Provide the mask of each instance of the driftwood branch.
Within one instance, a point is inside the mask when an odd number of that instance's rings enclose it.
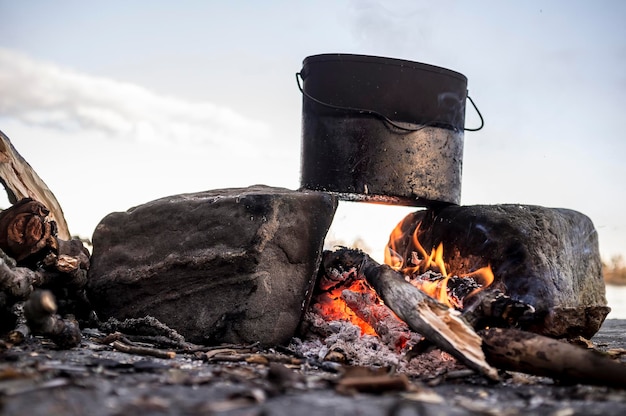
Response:
[[[324,263],[326,267],[338,264],[348,267],[357,267],[388,307],[394,311],[398,317],[407,323],[411,329],[423,336],[442,350],[447,352],[468,367],[494,380],[498,379],[497,371],[486,361],[482,347],[482,340],[460,315],[458,311],[451,309],[425,294],[405,281],[402,274],[385,265],[381,265],[360,250],[340,249],[333,252],[325,252]]]
[[[626,365],[616,361],[596,351],[587,349],[541,335],[514,329],[493,328],[479,332],[483,339],[483,348],[488,362],[500,369],[548,377],[568,383],[575,384],[579,383],[622,388],[626,388]]]
[[[38,279],[37,273],[27,268],[20,267],[16,267],[13,260],[0,251],[0,292],[10,295],[13,298],[19,300],[26,300],[33,290],[33,285]]]
[[[13,146],[7,136],[0,130],[0,181],[4,186],[9,200],[13,205],[23,198],[30,198],[40,202],[50,210],[50,214],[52,218],[56,223],[58,228],[58,236],[63,239],[69,240],[71,236],[61,207],[53,193],[39,176]]]

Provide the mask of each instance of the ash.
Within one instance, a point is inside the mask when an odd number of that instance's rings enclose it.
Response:
[[[423,338],[418,334],[411,331],[411,338],[404,348],[398,350],[384,343],[378,336],[362,335],[359,327],[349,322],[340,320],[327,321],[319,314],[310,310],[305,315],[302,327],[302,338],[293,338],[289,346],[292,351],[307,358],[319,361],[332,361],[351,366],[357,366],[390,368],[400,373],[404,373],[410,376],[428,379],[440,376],[448,372],[466,368],[457,362],[453,357],[446,353],[436,349],[417,355],[412,354],[411,350]]]

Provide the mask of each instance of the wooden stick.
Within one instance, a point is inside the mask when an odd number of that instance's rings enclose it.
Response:
[[[0,130],[0,181],[4,185],[9,201],[13,204],[24,198],[31,198],[42,203],[50,210],[50,214],[52,218],[56,223],[58,228],[58,236],[63,239],[69,240],[71,236],[61,207],[53,193],[33,169],[12,145],[8,137]]]
[[[451,309],[430,297],[405,281],[404,276],[386,265],[381,265],[360,250],[340,249],[334,252],[325,252],[324,264],[327,266],[338,263],[350,267],[357,267],[385,303],[391,309],[414,330],[441,349],[450,354],[468,367],[494,380],[498,380],[497,370],[487,363],[482,347],[482,340],[460,315],[458,311]]]
[[[586,349],[544,336],[515,329],[492,328],[480,332],[483,339],[483,348],[488,362],[501,369],[548,377],[572,384],[580,383],[620,388],[626,388],[626,365],[616,361],[596,351]]]
[[[134,354],[140,355],[151,356],[158,358],[171,359],[176,357],[176,353],[172,351],[168,351],[147,347],[137,346],[133,346],[125,344],[119,341],[114,341],[112,344],[113,348],[117,350],[125,353]]]

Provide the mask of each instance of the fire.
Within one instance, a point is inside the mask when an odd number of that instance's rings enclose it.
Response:
[[[355,314],[353,310],[349,307],[341,296],[343,291],[347,290],[358,293],[375,292],[364,280],[355,280],[348,286],[341,286],[322,293],[316,298],[317,306],[320,310],[321,314],[328,320],[341,320],[348,321],[357,326],[361,329],[361,335],[370,335],[377,336],[375,329],[369,324]]]
[[[407,240],[407,234],[403,229],[403,221],[391,233],[384,260],[387,265],[405,274],[410,282],[425,293],[450,307],[462,309],[463,305],[463,298],[459,298],[450,292],[449,281],[453,276],[448,273],[448,268],[444,261],[444,248],[442,242],[428,253],[423,247],[418,238],[421,223],[417,225]],[[490,264],[470,273],[460,274],[458,278],[471,278],[480,286],[471,291],[467,296],[472,295],[490,285],[495,279]],[[442,278],[431,280],[418,277],[430,270],[441,274]],[[399,248],[405,244],[408,246],[403,255],[398,252]]]
[[[444,260],[444,245],[440,243],[429,251],[425,249],[418,239],[421,223],[411,232],[411,222],[402,222],[392,231],[384,260],[386,264],[403,273],[409,282],[430,296],[450,307],[462,309],[465,298],[488,286],[495,280],[490,265],[465,274],[454,275]],[[311,307],[326,321],[347,321],[360,328],[362,335],[369,335],[391,340],[389,344],[400,350],[404,348],[410,338],[410,331],[406,323],[396,316],[383,302],[375,291],[359,273],[355,267],[346,269],[340,268],[327,270],[318,283],[318,292]]]

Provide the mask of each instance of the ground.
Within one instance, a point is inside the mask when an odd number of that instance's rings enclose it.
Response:
[[[488,382],[481,377],[462,370],[423,379],[369,369],[360,369],[364,374],[350,377],[337,363],[301,359],[284,348],[261,350],[253,346],[230,346],[177,353],[174,358],[158,358],[142,354],[120,352],[100,331],[85,329],[80,347],[62,351],[44,338],[33,338],[19,345],[0,344],[0,415],[128,415],[132,414],[153,415],[207,414],[214,415],[400,415],[434,414],[443,415],[491,414],[584,415],[626,415],[626,390],[582,385],[557,385],[550,379],[508,372],[499,383]],[[593,341],[599,350],[626,349],[626,320],[607,320]]]

